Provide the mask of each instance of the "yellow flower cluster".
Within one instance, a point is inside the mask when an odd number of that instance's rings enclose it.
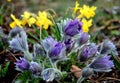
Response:
[[[92,17],[94,17],[96,8],[95,6],[90,7],[86,5],[83,5],[82,9],[81,7],[79,11],[80,13],[81,14],[77,17],[79,18],[86,17],[88,19]]]
[[[40,12],[39,10],[37,20],[35,24],[40,27],[43,26],[44,29],[48,29],[48,26],[51,25],[52,25],[52,21],[50,21],[47,17],[47,13],[45,12]]]
[[[39,15],[36,15],[32,13],[26,11],[21,15],[22,19],[21,20],[17,19],[12,13],[11,16],[12,20],[13,18],[13,22],[10,23],[10,27],[13,28],[16,26],[21,27],[19,28],[23,28],[27,23],[30,28],[32,24],[33,26],[33,24],[39,27],[41,27],[45,29],[48,29],[49,26],[54,24],[52,22],[48,17],[47,12],[43,11],[44,12],[39,11],[38,14]]]
[[[91,18],[95,16],[95,12],[96,8],[95,6],[90,7],[86,5],[83,5],[83,7],[79,7],[79,4],[77,0],[76,3],[76,4],[74,8],[73,9],[73,13],[74,15],[79,13],[80,14],[76,17],[82,20],[83,26],[82,28],[84,32],[88,32],[89,31],[89,27],[93,26],[92,25],[92,19]]]
[[[7,2],[11,2],[13,0],[7,0]]]

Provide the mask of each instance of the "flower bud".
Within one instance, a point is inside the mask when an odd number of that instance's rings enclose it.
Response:
[[[39,64],[35,62],[32,61],[30,64],[30,70],[31,70],[33,74],[37,75],[41,75],[40,74],[42,70],[41,64]]]
[[[88,33],[82,32],[79,39],[78,38],[78,43],[81,45],[87,42],[89,38],[89,37]]]
[[[82,71],[82,77],[87,78],[91,76],[92,76],[93,72],[94,73],[92,68],[87,67],[89,68],[84,68]]]
[[[118,52],[115,50],[117,50],[114,44],[109,40],[106,40],[102,43],[101,48],[101,54],[109,54],[113,53],[114,55],[118,55]]]
[[[72,38],[66,38],[64,42],[65,45],[67,50],[71,49],[72,45],[73,45],[73,41]]]
[[[10,46],[13,50],[15,52],[19,51],[24,52],[28,50],[28,45],[26,32],[25,31],[21,31],[19,35],[16,36],[16,37],[9,41],[10,45]]]
[[[110,60],[110,56],[104,55],[102,56],[100,56],[95,59],[89,66],[91,69],[92,67],[94,71],[99,72],[107,72],[111,71],[111,68],[114,67],[114,64],[112,60]]]
[[[45,55],[45,51],[44,50],[40,44],[34,44],[35,50],[36,55],[43,55],[44,56]]]
[[[50,57],[54,59],[62,57],[62,54],[61,56],[62,52],[66,49],[65,48],[64,44],[63,44],[59,42],[53,46],[50,51]]]
[[[96,54],[98,48],[99,47],[94,44],[94,43],[90,43],[92,44],[87,45],[84,47],[83,48],[79,56],[78,55],[78,59],[82,62],[83,61],[85,61],[91,57]]]
[[[76,20],[70,20],[67,24],[64,29],[65,34],[69,36],[73,36],[79,33],[81,29],[82,25],[81,21],[80,23],[78,19],[74,19]]]
[[[53,69],[47,68],[49,69],[44,69],[41,73],[41,75],[44,81],[45,80],[47,82],[52,82],[57,76],[57,74],[54,69]]]
[[[12,29],[9,34],[10,37],[14,37],[22,31],[22,29],[18,27],[16,27]]]
[[[58,42],[54,40],[53,37],[49,36],[50,37],[45,38],[42,43],[43,43],[43,45],[46,51],[50,50],[50,49]]]
[[[22,58],[21,57],[19,61],[18,59],[16,63],[15,61],[16,67],[16,69],[20,71],[24,71],[29,69],[30,65],[28,61],[26,59]]]

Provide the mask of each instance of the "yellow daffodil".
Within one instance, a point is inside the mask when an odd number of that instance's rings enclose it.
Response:
[[[20,15],[22,16],[22,18],[21,22],[23,26],[26,25],[27,21],[30,17],[30,13],[26,11],[22,14],[24,15]]]
[[[13,0],[7,0],[7,2],[11,2]]]
[[[30,26],[36,22],[36,19],[32,17],[28,19],[27,22],[30,27],[32,27]]]
[[[14,21],[10,23],[10,27],[13,28],[16,26],[20,27],[21,28],[22,28],[21,23],[22,22],[18,19],[12,14],[11,13],[11,17]]]
[[[45,12],[40,12],[39,10],[37,20],[35,24],[40,27],[42,27],[47,30],[50,24],[51,25],[52,25],[52,21],[49,20],[47,16],[47,13]]]
[[[22,17],[27,19],[30,18],[31,14],[30,12],[25,11],[23,15],[21,15]]]
[[[88,22],[87,20],[83,18],[82,20],[83,26],[82,25],[83,32],[88,32],[89,31],[89,27],[93,26],[92,25],[92,20],[91,18]]]
[[[31,27],[31,25],[35,23],[36,19],[33,17],[32,17],[30,12],[25,11],[23,15],[22,16],[21,14],[22,18],[21,22],[24,27],[28,22],[29,27]]]
[[[83,5],[82,9],[81,7],[80,10],[80,15],[76,18],[80,18],[85,17],[88,19],[94,16],[95,14],[96,7],[94,6],[90,7],[86,5]]]
[[[77,14],[75,13],[77,12],[79,8],[79,4],[77,0],[75,6],[73,10],[73,14]]]

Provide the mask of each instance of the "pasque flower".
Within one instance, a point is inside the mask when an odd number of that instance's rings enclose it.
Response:
[[[35,51],[36,55],[44,56],[45,54],[45,52],[43,48],[40,44],[34,44]]]
[[[53,68],[46,68],[48,69],[44,69],[41,73],[41,75],[44,81],[45,80],[47,82],[51,82],[60,75],[59,74],[57,71],[59,70],[55,71],[57,70]]]
[[[16,63],[15,61],[16,67],[16,69],[20,71],[24,71],[29,69],[30,65],[28,61],[26,59],[22,58],[19,59],[19,61],[18,59]]]
[[[89,40],[89,36],[88,33],[82,32],[81,31],[80,38],[78,39],[78,43],[81,45],[85,43]]]
[[[96,54],[98,47],[98,46],[93,43],[90,44],[85,46],[84,46],[79,56],[78,57],[79,60],[81,61],[85,61],[91,57]]]
[[[73,45],[73,41],[71,37],[67,38],[66,38],[64,42],[65,45],[67,50],[71,49],[72,45]]]
[[[93,75],[95,71],[96,72],[107,72],[111,71],[111,68],[114,67],[113,61],[111,59],[110,61],[110,56],[104,55],[98,55],[98,56],[94,58],[94,59],[87,67],[83,68],[81,77],[77,80],[77,83],[81,83],[84,79],[89,77]]]
[[[12,29],[9,34],[10,37],[15,37],[18,33],[19,35],[22,30],[21,28],[17,27],[16,27]]]
[[[50,50],[56,43],[57,45],[57,41],[54,40],[53,37],[50,36],[46,38],[42,41],[44,47],[46,51]]]
[[[77,83],[82,83],[83,80],[92,76],[94,73],[93,69],[88,67],[85,67],[84,69],[83,67],[82,74],[77,81]]]
[[[59,42],[57,43],[51,48],[50,52],[50,56],[52,59],[61,58],[63,56],[62,53],[63,52],[65,51],[65,47],[64,44],[63,44]]]
[[[49,52],[49,56],[53,59],[60,58],[65,55],[63,54],[65,50],[65,45],[60,42],[55,41],[53,38],[53,37],[50,36],[46,38],[42,41],[44,42],[42,43],[46,51]]]
[[[23,31],[20,31],[19,35],[18,33],[17,36],[10,41],[9,40],[10,46],[14,51],[15,52],[19,51],[24,52],[28,50],[27,36],[25,32],[26,31],[21,30]]]
[[[73,36],[79,33],[82,27],[82,23],[77,19],[73,20],[70,20],[67,24],[64,29],[65,34],[69,36]]]
[[[42,71],[44,72],[41,73],[41,75],[43,79],[44,80],[48,82],[51,81],[53,81],[55,77],[55,74],[53,70],[46,69]]]
[[[111,59],[110,61],[110,56],[104,55],[97,57],[89,66],[91,69],[92,67],[94,71],[99,72],[107,72],[111,71],[111,68],[114,67],[113,61]]]
[[[37,62],[33,62],[33,60],[30,64],[30,72],[31,70],[33,74],[36,75],[40,75],[42,70],[42,66],[39,62],[39,65]]]
[[[113,43],[109,40],[106,40],[102,43],[101,48],[101,54],[109,54],[113,53],[113,55],[118,55],[117,49]]]

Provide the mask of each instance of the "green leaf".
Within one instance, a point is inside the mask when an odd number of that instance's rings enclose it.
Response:
[[[37,35],[39,36],[40,34],[40,29],[39,29],[33,25],[32,26],[34,30],[35,30]]]
[[[117,56],[112,55],[113,60],[114,64],[119,71],[120,69],[120,63],[117,58]]]
[[[119,37],[120,33],[118,30],[112,30],[110,34],[114,36],[114,35],[118,35]]]
[[[6,74],[7,73],[10,62],[7,62],[4,68],[3,69],[1,64],[0,67],[0,77],[4,77]]]
[[[30,32],[27,33],[36,40],[39,41],[39,38],[34,34]]]
[[[35,41],[33,39],[29,38],[27,39],[28,41],[29,42],[33,44],[35,44]]]
[[[0,11],[3,11],[4,9],[5,4],[1,4],[3,5],[1,6]]]
[[[0,25],[2,25],[3,21],[3,16],[1,14],[0,19]]]
[[[57,26],[53,27],[51,27],[50,30],[53,36],[59,41],[61,36],[60,33],[60,32]]]
[[[29,81],[27,80],[31,77],[32,73],[29,71],[25,71],[22,73],[18,75],[20,76],[18,76],[16,81],[21,81],[21,83],[25,83]]]
[[[56,28],[57,40],[60,40],[61,37],[59,27],[58,29],[58,25]]]
[[[33,75],[31,71],[25,71],[20,74],[18,76],[15,80],[15,83],[40,83],[38,82],[42,79],[39,77],[37,77],[37,78],[33,76]]]
[[[0,73],[1,75],[2,66],[1,64],[0,67]]]
[[[44,29],[42,29],[42,35],[45,35],[43,36],[48,37],[49,36],[48,32]]]

